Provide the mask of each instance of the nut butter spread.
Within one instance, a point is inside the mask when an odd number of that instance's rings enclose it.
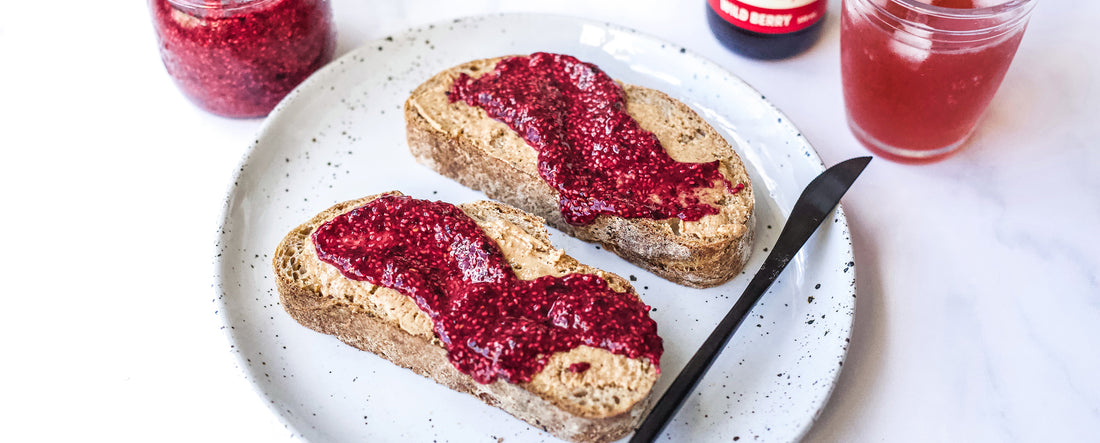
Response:
[[[548,275],[528,280],[518,278],[499,247],[470,217],[453,205],[391,195],[377,198],[318,227],[310,237],[319,259],[336,267],[345,277],[396,290],[412,299],[431,320],[433,330],[448,351],[448,357],[455,367],[483,384],[501,377],[512,383],[527,382],[546,365],[551,355],[586,345],[631,358],[646,358],[656,366],[663,349],[654,321],[648,317],[649,307],[630,294],[612,290],[603,278],[589,274]]]

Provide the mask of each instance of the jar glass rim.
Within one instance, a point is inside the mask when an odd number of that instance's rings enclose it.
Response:
[[[873,8],[874,12],[881,20],[888,17],[890,21],[924,33],[935,33],[940,35],[973,36],[987,36],[991,32],[996,33],[1013,28],[1017,25],[1026,21],[1037,0],[1009,0],[993,6],[966,9],[936,6],[917,0],[886,0],[886,2],[873,0],[844,0],[862,3],[867,7]],[[885,6],[887,2],[893,7],[902,8],[892,11]]]
[[[211,12],[226,13],[240,12],[252,8],[275,2],[280,0],[166,0],[168,3],[193,15],[204,15]]]
[[[991,6],[975,8],[952,8],[934,5],[917,0],[889,0],[890,2],[907,10],[923,15],[944,18],[964,19],[987,18],[993,18],[1003,15],[1023,14],[1030,11],[1037,0],[1010,0]],[[888,11],[885,7],[870,0],[865,0],[870,4],[885,13],[891,14],[900,19],[897,15]]]

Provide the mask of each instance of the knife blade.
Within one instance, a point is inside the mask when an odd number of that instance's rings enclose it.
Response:
[[[771,252],[737,301],[708,337],[658,401],[649,414],[636,431],[630,442],[650,442],[659,436],[668,422],[680,408],[685,398],[691,393],[740,325],[751,308],[759,300],[826,217],[830,213],[872,159],[867,156],[850,159],[830,167],[810,182],[798,198]]]

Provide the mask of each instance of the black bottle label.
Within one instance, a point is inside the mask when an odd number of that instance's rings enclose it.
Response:
[[[711,9],[727,22],[743,29],[763,34],[789,34],[809,27],[824,17],[826,10],[826,0],[707,0]]]

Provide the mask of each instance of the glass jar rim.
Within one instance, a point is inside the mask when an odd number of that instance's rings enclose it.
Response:
[[[977,8],[951,8],[933,5],[917,0],[886,0],[893,6],[903,8],[902,14],[888,10],[885,5],[873,0],[855,0],[870,6],[879,17],[887,17],[891,20],[908,28],[910,33],[917,31],[921,33],[935,33],[942,36],[955,36],[960,39],[969,36],[982,39],[989,38],[991,34],[1000,34],[999,30],[1008,30],[1027,20],[1037,0],[1009,0],[996,5]],[[912,20],[914,16],[924,18],[919,21]]]
[[[1034,8],[1036,0],[1010,0],[983,8],[954,8],[940,7],[918,0],[888,0],[907,10],[924,15],[936,16],[934,18],[953,19],[990,19],[995,18],[999,15],[1024,14]],[[899,15],[891,12],[876,2],[867,0],[871,5],[882,12],[892,15],[899,20],[905,20]]]
[[[188,13],[198,16],[204,16],[210,13],[232,14],[231,13],[243,12],[249,9],[278,1],[279,0],[219,0],[215,1],[209,0],[165,0],[170,4]]]
[[[910,11],[917,12],[924,15],[947,18],[992,18],[1002,14],[1019,13],[1019,9],[1030,10],[1038,0],[1008,0],[992,6],[973,8],[952,8],[932,5],[918,0],[891,0]]]

